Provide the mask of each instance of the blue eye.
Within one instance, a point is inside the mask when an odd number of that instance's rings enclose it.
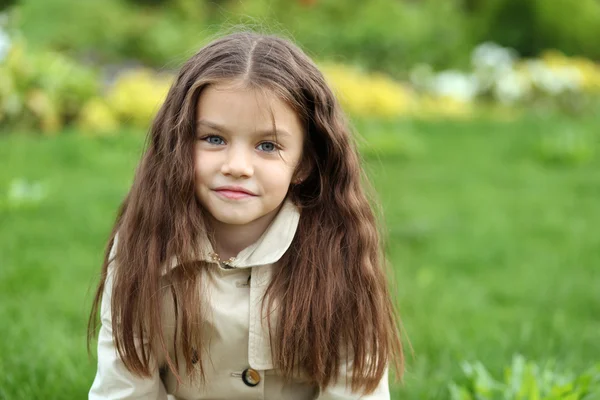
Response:
[[[258,145],[258,149],[265,152],[272,152],[276,150],[277,148],[276,144],[272,142],[263,142]]]
[[[212,135],[213,136],[208,136],[203,139],[204,140],[210,144],[217,145],[219,145],[224,144],[224,140],[222,138],[218,136]]]

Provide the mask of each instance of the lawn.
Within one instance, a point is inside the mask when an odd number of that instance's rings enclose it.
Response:
[[[528,117],[513,121],[361,123],[365,135],[408,135],[419,143],[420,151],[406,153],[397,146],[365,147],[366,166],[382,201],[388,235],[387,251],[396,276],[396,291],[406,335],[413,348],[407,347],[407,371],[403,385],[393,385],[394,399],[446,399],[448,381],[461,378],[460,361],[480,360],[498,375],[517,352],[539,363],[555,358],[560,368],[579,372],[600,360],[600,156],[583,163],[546,163],[537,148],[541,138],[568,132],[595,136],[591,143],[600,149],[600,121]],[[130,131],[114,137],[90,138],[69,132],[54,138],[22,134],[0,135],[0,392],[0,399],[85,399],[95,372],[95,359],[87,357],[85,346],[86,320],[99,271],[105,241],[120,201],[126,192],[142,150],[143,136]],[[14,183],[20,179],[29,184],[39,183],[44,196],[41,201],[14,201]]]

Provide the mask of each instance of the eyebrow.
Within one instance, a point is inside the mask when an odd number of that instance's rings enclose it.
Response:
[[[210,128],[211,128],[223,133],[229,133],[230,131],[226,128],[220,125],[213,122],[206,120],[202,119],[197,121],[197,124]],[[256,131],[255,134],[262,136],[269,136],[274,134],[276,135],[291,136],[290,133],[284,130],[280,129],[274,130],[270,129],[268,130],[264,130]]]

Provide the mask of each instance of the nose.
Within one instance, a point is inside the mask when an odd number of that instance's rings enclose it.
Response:
[[[226,153],[226,157],[222,165],[221,170],[222,174],[236,178],[248,178],[252,176],[254,170],[252,162],[252,154],[241,146],[231,146]]]

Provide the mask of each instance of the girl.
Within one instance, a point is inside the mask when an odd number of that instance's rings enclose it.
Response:
[[[88,345],[98,326],[96,313],[101,307],[97,374],[90,392],[90,399],[307,399],[389,399],[388,366],[393,362],[401,376],[403,357],[396,315],[387,287],[376,221],[361,184],[362,168],[341,108],[315,64],[299,49],[285,39],[253,33],[237,33],[220,38],[200,50],[181,69],[153,123],[147,145],[131,189],[121,207],[109,241],[88,327]]]

